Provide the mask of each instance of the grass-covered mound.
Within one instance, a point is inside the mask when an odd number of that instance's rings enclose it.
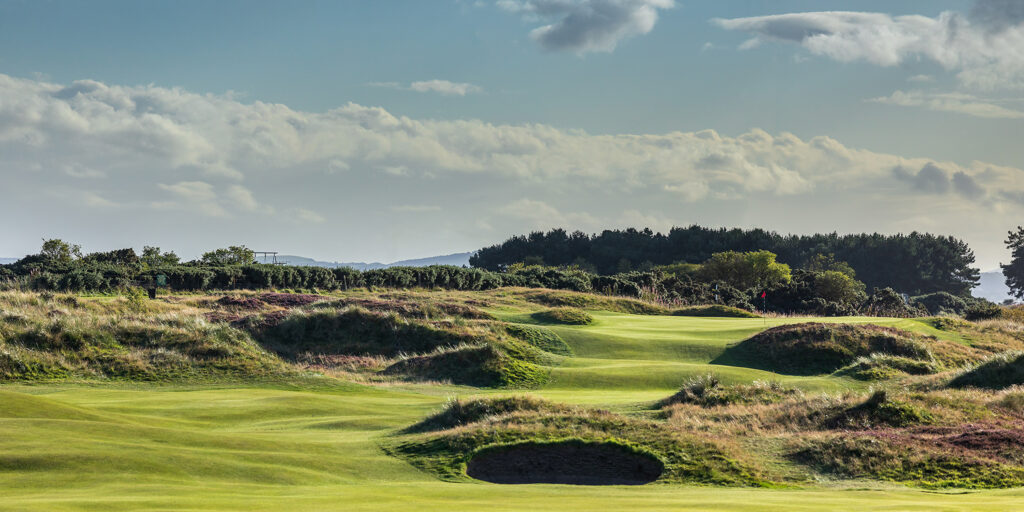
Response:
[[[976,366],[961,373],[951,380],[950,387],[971,387],[989,389],[1001,389],[1016,385],[1024,385],[1024,352],[1010,352],[992,357]]]
[[[659,305],[632,298],[616,297],[561,290],[515,289],[510,292],[530,302],[550,307],[568,307],[586,310],[596,310],[645,315],[666,315],[671,311]]]
[[[732,458],[720,447],[708,440],[666,428],[662,423],[628,417],[600,410],[545,405],[541,407],[526,401],[523,408],[516,410],[505,408],[502,414],[483,416],[480,420],[463,423],[452,429],[403,436],[394,440],[386,449],[417,467],[433,473],[446,480],[467,480],[467,466],[477,453],[490,447],[531,443],[536,444],[559,443],[571,440],[575,443],[614,443],[649,453],[663,464],[664,470],[658,482],[695,483],[735,486],[750,486],[769,485],[750,468]],[[456,416],[460,413],[442,411],[437,417]],[[491,408],[477,403],[476,408]]]
[[[522,388],[533,388],[544,384],[549,379],[549,372],[538,364],[513,356],[515,349],[509,350],[499,344],[488,343],[476,346],[464,346],[439,349],[431,353],[401,358],[383,371],[385,375],[400,376],[420,380],[434,381],[481,387]]]
[[[678,316],[711,317],[736,318],[761,318],[758,314],[739,308],[723,305],[716,305],[689,306],[675,310],[671,314]]]
[[[249,324],[258,339],[267,347],[287,357],[293,357],[305,353],[393,356],[428,352],[441,348],[480,341],[480,334],[464,329],[438,327],[437,325],[412,320],[393,313],[377,313],[358,308],[319,308],[310,310],[297,310],[275,321],[263,322],[258,319]]]
[[[903,427],[933,423],[932,415],[922,408],[901,401],[890,399],[886,391],[876,391],[862,403],[843,409],[829,416],[825,421],[824,427],[831,429],[866,429],[884,427]]]
[[[347,307],[356,307],[378,313],[394,313],[406,318],[425,319],[429,320],[449,317],[478,320],[492,320],[493,316],[477,307],[449,300],[439,300],[426,294],[416,295],[409,295],[393,293],[370,297],[346,297],[326,302],[318,303],[315,307],[320,308],[337,309]]]
[[[544,483],[582,485],[640,485],[656,481],[665,469],[658,457],[646,451],[627,444],[612,441],[590,442],[577,439],[538,442],[528,441],[502,445],[491,445],[477,450],[467,464],[467,475],[475,479],[504,484]]]
[[[934,359],[928,348],[918,340],[919,336],[899,329],[869,325],[802,323],[775,327],[762,332],[728,349],[715,363],[744,365],[786,374],[810,375],[831,373],[855,362],[858,358],[879,354],[884,354],[922,361],[930,361]]]
[[[368,311],[359,307],[337,307],[337,302],[319,304],[312,308],[294,310],[282,318],[268,323],[258,319],[251,325],[258,339],[268,347],[293,360],[298,360],[309,354],[353,356],[374,356],[389,358],[380,374],[384,376],[484,387],[534,388],[548,381],[548,371],[541,366],[554,357],[526,343],[505,337],[503,329],[496,323],[486,320],[470,320],[441,313],[433,318],[421,309],[409,309],[409,317],[399,314],[400,307],[386,312]]]
[[[932,441],[922,442],[909,437],[872,435],[867,433],[834,435],[808,441],[803,448],[793,453],[793,459],[813,467],[822,472],[844,477],[867,478],[889,481],[927,488],[1001,488],[1024,486],[1024,468],[956,449],[949,449]]]
[[[423,432],[445,430],[517,412],[565,412],[571,410],[571,407],[528,395],[515,395],[504,397],[465,399],[452,399],[438,412],[407,428],[404,432]]]
[[[556,333],[549,329],[542,327],[517,324],[509,324],[504,327],[509,335],[532,346],[549,353],[565,356],[572,356],[573,352],[570,346]]]
[[[222,324],[208,322],[200,311],[159,302],[140,302],[119,298],[101,301],[83,301],[71,295],[34,294],[2,292],[0,299],[0,380],[74,378],[91,378],[133,380],[244,378],[291,374],[291,370],[279,359],[262,348],[244,331]]]
[[[531,315],[534,320],[543,323],[571,325],[587,325],[593,323],[594,319],[589,313],[580,309],[569,307],[560,307],[537,312]]]
[[[878,381],[902,377],[908,375],[925,375],[939,372],[939,366],[933,361],[924,360],[878,353],[867,356],[860,357],[851,364],[837,371],[837,375],[847,375],[859,380]]]
[[[785,387],[776,382],[769,382],[757,381],[751,384],[721,385],[720,380],[715,376],[710,374],[689,379],[677,393],[656,403],[656,407],[663,408],[676,404],[692,404],[707,408],[719,406],[740,404],[744,405],[777,403],[788,398],[802,394],[799,390]]]

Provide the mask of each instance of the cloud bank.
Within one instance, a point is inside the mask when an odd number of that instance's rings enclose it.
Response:
[[[612,52],[623,39],[649,33],[657,22],[659,9],[668,9],[674,6],[674,0],[498,0],[497,5],[507,11],[523,15],[532,20],[552,20],[552,23],[535,28],[530,33],[530,37],[543,48],[550,51],[566,51],[582,54],[590,52]]]
[[[522,230],[560,225],[591,230],[632,222],[761,225],[786,231],[884,231],[928,229],[962,236],[996,250],[1006,227],[989,221],[1024,213],[1024,171],[982,162],[954,163],[853,149],[825,135],[804,139],[788,133],[772,134],[756,129],[732,138],[713,131],[604,135],[562,130],[541,124],[505,125],[473,120],[418,120],[393,114],[381,108],[350,104],[324,112],[305,112],[269,102],[242,103],[230,97],[155,86],[118,86],[87,80],[64,84],[0,75],[0,172],[6,178],[0,217],[27,220],[14,224],[0,251],[16,256],[32,249],[40,236],[89,237],[101,243],[163,243],[187,253],[238,241],[280,248],[294,245],[314,256],[341,258],[346,247],[384,248],[356,256],[387,260],[478,247]]]
[[[950,11],[933,18],[919,15],[891,16],[887,14],[863,12],[809,12],[729,19],[714,19],[714,23],[723,28],[753,34],[753,38],[743,44],[741,48],[750,48],[767,41],[781,41],[799,44],[813,54],[824,56],[843,62],[862,61],[881,66],[895,66],[909,60],[922,59],[934,62],[957,75],[962,85],[980,90],[1024,89],[1024,3],[1017,0],[978,0],[968,15]]]

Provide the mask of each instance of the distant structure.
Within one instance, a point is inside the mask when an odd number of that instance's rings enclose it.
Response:
[[[258,256],[262,256],[262,263],[267,264],[280,265],[284,265],[286,262],[279,262],[277,258],[278,252],[274,251],[253,251],[254,255]],[[267,260],[270,259],[270,261]]]

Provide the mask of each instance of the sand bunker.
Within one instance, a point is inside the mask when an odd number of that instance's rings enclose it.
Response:
[[[466,474],[474,478],[494,483],[511,484],[546,483],[582,485],[640,485],[655,481],[661,475],[664,465],[654,457],[615,443],[590,443],[579,441],[548,443],[526,443],[482,449],[469,461]]]

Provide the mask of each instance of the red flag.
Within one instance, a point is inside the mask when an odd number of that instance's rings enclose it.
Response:
[[[760,298],[765,298],[766,296],[766,292],[762,292],[762,295],[761,293]]]

